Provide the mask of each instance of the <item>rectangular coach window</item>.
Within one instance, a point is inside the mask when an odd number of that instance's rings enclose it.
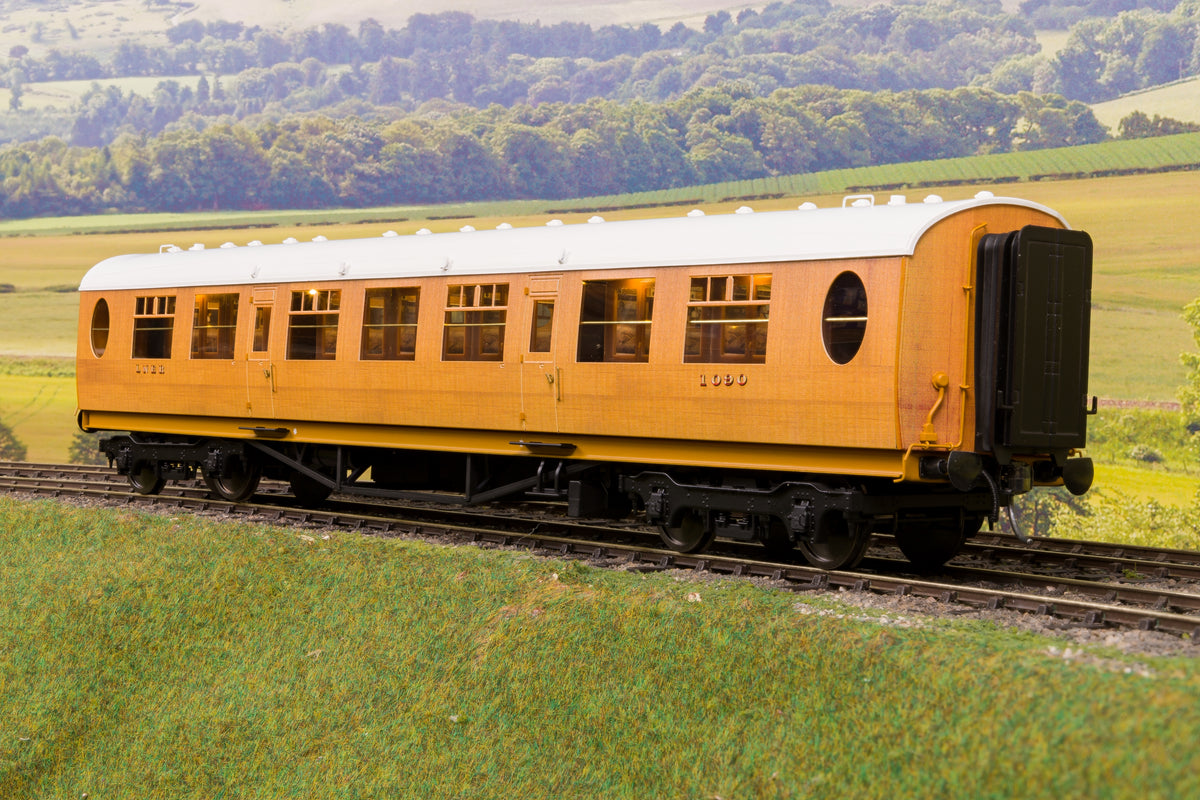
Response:
[[[340,304],[340,290],[322,290],[312,289],[305,291],[292,291],[288,328],[287,358],[297,360],[335,360]]]
[[[176,301],[175,296],[144,296],[135,298],[133,342],[133,357],[164,359],[171,357],[172,336]]]
[[[419,287],[366,289],[360,358],[364,360],[414,360],[417,329],[419,298]]]
[[[488,361],[500,361],[503,357],[504,338],[507,310],[508,284],[481,284],[477,285],[453,285],[448,287],[444,329],[443,360]]]
[[[197,295],[194,312],[191,359],[233,359],[239,294],[223,294]]]
[[[554,310],[554,300],[535,300],[533,308],[533,317],[529,349],[529,353],[547,353],[551,352]]]
[[[691,283],[685,336],[684,363],[763,363],[765,359],[771,286],[771,275],[743,275],[735,276],[693,277]]]
[[[609,281],[584,281],[577,360],[581,362],[648,362],[655,284],[654,279],[630,279]]]

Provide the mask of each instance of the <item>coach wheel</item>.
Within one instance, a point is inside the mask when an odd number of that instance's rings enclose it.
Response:
[[[221,476],[205,473],[203,477],[212,494],[229,502],[241,502],[251,497],[257,488],[261,474],[261,468],[259,464],[255,463],[248,464],[244,461],[238,461],[238,468],[230,471],[227,475]]]
[[[805,558],[812,566],[829,570],[854,568],[861,560],[870,541],[870,525],[859,522],[850,522],[841,511],[828,511],[821,516],[818,524],[816,534],[813,540],[803,539],[797,543],[797,547]]]
[[[299,505],[317,505],[325,501],[332,492],[332,487],[326,485],[301,472],[293,471],[290,477],[290,490]]]
[[[938,569],[955,556],[968,538],[979,531],[983,518],[979,516],[967,516],[962,519],[909,521],[899,523],[895,533],[897,545],[906,557],[918,570],[927,571]]]
[[[689,553],[702,551],[715,539],[715,529],[708,524],[707,513],[694,509],[685,509],[678,520],[678,525],[673,527],[666,525],[662,526],[661,538],[668,547],[679,552]]]
[[[156,495],[164,488],[166,480],[160,474],[156,463],[143,461],[137,464],[130,472],[128,476],[128,481],[135,492],[145,495]]]

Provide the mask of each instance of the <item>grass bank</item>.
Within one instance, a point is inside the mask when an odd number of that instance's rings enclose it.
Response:
[[[22,502],[0,500],[0,700],[0,796],[9,797],[597,797],[1025,797],[1158,798],[1195,796],[1200,788],[1192,751],[1200,729],[1200,660],[1063,657],[1048,640],[975,623],[905,629],[868,620],[801,613],[810,599],[736,583],[699,583],[613,572],[525,556],[347,535],[332,536]]]
[[[1118,98],[1092,105],[1092,110],[1099,121],[1117,135],[1120,120],[1137,110],[1151,117],[1156,115],[1193,123],[1200,122],[1200,79],[1192,77],[1145,90],[1133,92]]]

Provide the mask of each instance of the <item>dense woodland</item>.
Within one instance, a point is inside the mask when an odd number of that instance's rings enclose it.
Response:
[[[24,46],[12,47],[0,81],[13,91],[10,111],[0,116],[0,175],[4,216],[148,209],[351,206],[493,198],[590,196],[817,170],[1094,142],[1110,135],[1083,104],[1200,72],[1200,1],[1104,0],[1074,6],[1052,0],[1025,0],[1021,15],[1006,14],[996,0],[948,0],[843,8],[822,0],[802,0],[707,18],[702,31],[685,27],[553,25],[478,20],[459,12],[414,15],[400,31],[367,20],[356,29],[331,24],[286,35],[234,23],[185,22],[169,29],[161,47],[124,41],[106,62],[84,52],[56,51],[35,59]],[[149,98],[98,83],[67,113],[23,109],[25,86],[51,80],[108,80],[132,76],[163,76]],[[1070,27],[1068,46],[1051,58],[1040,53],[1031,20],[1042,27]],[[1133,118],[1116,134],[1140,136],[1178,131],[1178,122]]]

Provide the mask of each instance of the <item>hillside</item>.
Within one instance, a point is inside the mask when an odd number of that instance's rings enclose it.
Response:
[[[1200,124],[1200,76],[1188,79],[1147,90],[1126,95],[1116,99],[1092,105],[1092,110],[1100,122],[1116,132],[1119,121],[1135,111],[1140,111],[1148,116],[1160,116]]]
[[[0,56],[19,45],[29,46],[31,55],[41,56],[52,49],[109,52],[124,38],[147,44],[165,44],[164,34],[169,27],[191,19],[207,22],[225,20],[277,31],[293,31],[332,23],[355,27],[365,19],[375,19],[386,27],[401,28],[413,14],[461,10],[480,18],[552,24],[563,22],[585,23],[593,26],[653,23],[666,28],[680,21],[692,27],[700,27],[708,14],[724,10],[736,15],[741,9],[764,4],[722,0],[566,0],[547,6],[504,0],[449,0],[432,9],[422,0],[358,0],[351,4],[328,3],[321,0],[198,0],[149,3],[144,0],[63,0],[50,4],[20,0],[11,0],[0,5]]]
[[[398,29],[370,19],[356,26],[328,22],[278,33],[241,22],[203,22],[223,6],[163,2],[150,17],[125,1],[51,6],[49,15],[27,0],[10,6],[4,33],[50,49],[41,58],[24,43],[9,48],[9,69],[0,75],[0,140],[16,144],[0,150],[0,215],[17,218],[133,211],[369,206],[527,198],[557,199],[629,193],[975,155],[1019,152],[1099,142],[1111,135],[1086,104],[1163,81],[1163,71],[1200,70],[1170,55],[1180,48],[1196,50],[1197,30],[1184,9],[1084,18],[1068,31],[1062,50],[1048,58],[1029,19],[974,0],[841,7],[826,0],[793,0],[707,16],[701,27],[500,21],[451,11],[413,15]],[[54,43],[95,41],[107,30],[127,37],[110,53],[60,51]],[[1141,115],[1125,136],[1153,136],[1192,130],[1174,119],[1161,124]],[[305,26],[312,0],[294,0],[292,23]],[[148,45],[134,33],[153,24],[167,28]],[[1145,36],[1119,48],[1112,38],[1126,29]],[[252,4],[263,15],[277,5]]]
[[[360,0],[350,5],[330,3],[325,0],[260,0],[251,4],[240,0],[194,0],[195,11],[188,14],[203,20],[232,20],[265,27],[305,28],[327,23],[355,24],[362,19],[374,18],[386,26],[401,27],[412,14],[463,11],[482,18],[553,24],[560,22],[583,22],[594,26],[639,24],[650,22],[668,27],[678,20],[697,28],[708,14],[724,10],[735,14],[745,7],[762,7],[765,3],[750,3],[733,0],[562,0],[548,6],[514,0],[445,0],[432,9],[426,0]]]

